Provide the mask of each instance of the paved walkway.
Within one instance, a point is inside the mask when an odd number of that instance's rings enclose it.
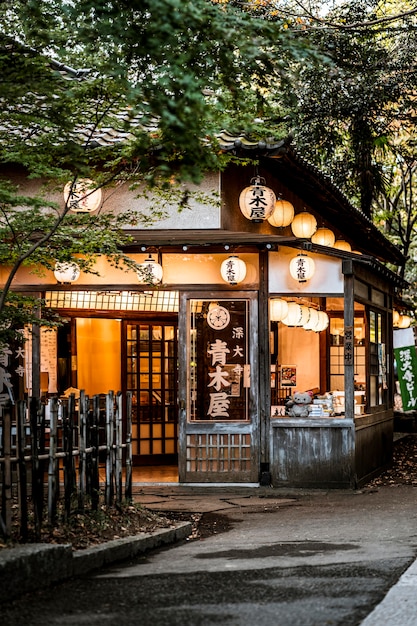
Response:
[[[135,500],[150,509],[161,511],[214,512],[225,514],[247,507],[255,509],[296,506],[300,498],[312,498],[312,518],[314,515],[314,500],[319,504],[321,498],[325,492],[312,492],[273,490],[269,488],[235,488],[231,489],[211,487],[203,489],[176,486],[152,488],[151,486],[135,486]],[[361,626],[417,626],[417,558],[393,586],[384,598],[361,624]],[[413,496],[412,500],[417,504],[417,490],[404,488],[403,492],[408,500],[409,494]],[[330,492],[330,497],[334,496],[342,499],[352,497],[352,492]],[[392,495],[397,496],[398,492],[397,488],[387,489],[374,491],[386,494],[386,500]],[[399,506],[398,511],[399,520],[402,513]],[[368,490],[364,489],[360,494]]]

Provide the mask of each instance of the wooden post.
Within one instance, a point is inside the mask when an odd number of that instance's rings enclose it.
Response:
[[[39,324],[34,323],[32,326],[31,341],[32,339],[32,390],[32,397],[36,398],[40,398],[41,388],[40,376],[41,362],[41,333]],[[40,319],[41,313],[38,307],[35,312],[36,316]],[[41,294],[36,294],[40,297],[41,297]]]
[[[24,401],[17,401],[16,422],[17,452],[18,495],[19,501],[20,523],[20,535],[22,540],[26,543],[28,536],[28,519],[27,496],[27,475],[25,458],[26,424],[26,416],[27,406]]]
[[[260,424],[260,467],[259,476],[260,484],[264,486],[269,486],[271,482],[269,440],[271,398],[270,351],[269,297],[268,278],[268,251],[260,251],[259,256],[260,286],[259,287],[259,402]]]
[[[79,486],[78,503],[80,510],[84,509],[86,489],[86,424],[87,418],[86,413],[87,409],[88,397],[85,396],[85,392],[81,389],[79,400],[79,463],[78,467],[79,473]]]
[[[123,441],[122,420],[122,396],[120,392],[118,392],[116,398],[115,427],[115,437],[116,441],[115,454],[115,475],[116,497],[116,502],[121,505],[122,497],[122,463],[123,447],[122,445]]]
[[[72,428],[72,420],[68,408],[68,402],[63,402],[62,407],[63,437],[63,441],[64,459],[63,463],[64,479],[64,505],[65,515],[68,519],[70,515],[71,509],[71,497],[73,489],[72,478],[73,480],[72,469],[72,439],[73,435]]]
[[[97,510],[99,501],[99,429],[100,407],[100,397],[96,394],[93,398],[93,409],[92,413],[91,436],[92,453],[91,458],[91,469],[92,473],[91,482],[91,492],[92,510]]]
[[[12,523],[12,482],[11,459],[11,414],[12,408],[10,406],[4,407],[3,414],[3,443],[4,463],[3,478],[2,501],[3,514],[2,531],[5,536],[6,537],[10,536]]]
[[[48,519],[49,523],[53,522],[56,516],[56,505],[58,496],[57,473],[57,459],[56,455],[57,451],[57,431],[58,409],[58,401],[56,397],[52,397],[50,400],[50,422],[49,445],[48,487]]]
[[[40,447],[43,446],[44,432],[42,432],[43,423],[40,418],[40,398],[31,397],[29,406],[30,414],[31,440],[32,450],[31,449],[32,463],[32,499],[34,512],[35,532],[36,540],[39,541],[43,515],[43,461],[39,461],[39,455]]]
[[[132,502],[132,392],[128,391],[126,395],[126,468],[125,491],[125,497],[127,501]]]
[[[114,425],[114,394],[110,390],[106,396],[106,475],[105,496],[105,500],[107,507],[112,504],[114,492],[114,472],[113,474],[114,466],[113,460],[114,452],[113,447]]]
[[[344,346],[344,374],[345,396],[345,417],[354,420],[354,278],[352,261],[350,260],[344,260],[342,265],[344,277],[344,335],[345,339]]]

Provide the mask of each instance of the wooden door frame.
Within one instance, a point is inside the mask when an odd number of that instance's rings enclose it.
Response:
[[[179,413],[179,438],[178,442],[179,464],[179,482],[193,483],[187,479],[187,435],[194,432],[215,433],[225,433],[232,423],[236,433],[251,433],[251,461],[250,480],[242,481],[242,484],[258,484],[259,478],[260,452],[259,382],[259,351],[258,340],[259,336],[258,315],[258,291],[195,291],[189,290],[180,293],[179,318],[178,328],[179,332],[178,351],[179,373],[178,399]],[[249,302],[249,330],[250,334],[249,351],[249,362],[251,366],[251,383],[248,401],[248,407],[250,415],[249,421],[240,423],[232,422],[190,422],[187,417],[189,404],[188,400],[189,380],[189,300],[245,300]]]

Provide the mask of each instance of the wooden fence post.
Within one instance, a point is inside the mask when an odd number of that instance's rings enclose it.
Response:
[[[44,418],[42,418],[40,411],[40,399],[35,397],[30,397],[30,406],[31,447],[32,465],[32,499],[34,512],[35,534],[36,540],[39,541],[43,515],[43,508],[44,504],[43,497],[44,492],[43,479],[43,469],[44,465],[43,461],[39,461],[39,451],[43,452],[44,434]]]
[[[110,390],[106,396],[106,474],[105,497],[106,506],[111,506],[113,500],[114,490],[114,464],[113,460],[114,454],[113,446],[114,426],[114,393]]]
[[[84,391],[81,389],[79,401],[79,463],[78,467],[79,471],[79,485],[78,504],[80,509],[83,510],[85,505],[86,483],[86,449],[87,427],[87,416],[86,414],[88,410],[87,405],[89,400]]]
[[[100,397],[96,394],[93,398],[93,404],[91,428],[91,444],[92,448],[91,461],[91,500],[92,510],[97,510],[99,502],[99,431],[100,409]]]
[[[120,392],[118,392],[116,398],[115,427],[116,448],[115,449],[115,474],[116,496],[116,502],[121,505],[122,497],[122,466],[123,444],[122,421],[122,396]]]
[[[2,530],[3,534],[7,537],[10,536],[12,523],[12,482],[11,459],[11,413],[12,409],[11,406],[5,406],[3,412],[3,444],[4,464],[3,477],[2,500],[3,517]]]
[[[57,485],[57,459],[56,455],[57,451],[57,432],[58,410],[58,401],[56,397],[52,397],[49,404],[50,410],[50,422],[49,445],[48,487],[48,519],[49,523],[53,522],[56,516],[56,507],[58,496],[59,485]]]
[[[26,402],[20,400],[17,404],[16,419],[16,431],[17,463],[18,485],[19,510],[20,514],[20,535],[22,540],[26,543],[28,536],[28,519],[27,496],[27,472],[25,458],[26,426],[26,415],[27,407]]]
[[[127,392],[126,399],[126,461],[125,496],[126,500],[130,502],[132,501],[132,392]]]

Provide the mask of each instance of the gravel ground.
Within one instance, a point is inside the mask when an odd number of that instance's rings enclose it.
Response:
[[[408,434],[402,436],[396,440],[394,444],[393,461],[392,466],[375,479],[366,484],[367,487],[380,486],[386,486],[409,485],[417,486],[417,434]]]

